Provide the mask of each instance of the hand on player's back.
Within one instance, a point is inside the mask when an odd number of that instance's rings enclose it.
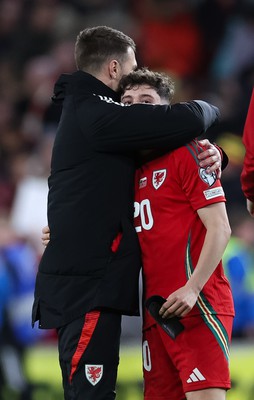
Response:
[[[206,147],[207,149],[199,154],[198,157],[200,161],[200,166],[206,168],[208,173],[216,172],[218,178],[220,179],[221,177],[221,173],[222,159],[221,154],[218,148],[214,145],[207,139],[203,139],[205,140],[198,140],[201,145]]]
[[[42,230],[42,235],[41,240],[42,238],[42,244],[46,247],[48,244],[50,240],[50,231],[49,226],[45,226]]]

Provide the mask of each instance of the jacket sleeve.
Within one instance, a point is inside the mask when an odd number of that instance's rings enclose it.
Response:
[[[90,142],[95,151],[113,152],[122,151],[130,151],[144,149],[167,148],[171,150],[181,146],[198,136],[205,131],[218,120],[219,114],[218,108],[203,101],[193,101],[186,103],[178,103],[170,106],[166,105],[150,105],[138,104],[127,107],[119,103],[109,102],[97,96],[93,96],[93,98],[86,101],[79,100],[76,105],[77,116],[80,128]]]
[[[250,102],[248,111],[245,123],[243,135],[243,143],[245,147],[246,152],[244,160],[243,167],[241,175],[241,184],[243,192],[246,198],[254,202],[254,90],[253,88],[252,96]]]

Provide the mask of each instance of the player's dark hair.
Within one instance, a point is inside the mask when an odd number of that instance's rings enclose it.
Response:
[[[147,68],[142,68],[131,72],[131,73],[124,77],[120,81],[119,88],[120,96],[124,93],[126,89],[131,89],[138,86],[143,85],[148,85],[156,90],[156,91],[160,97],[170,102],[173,97],[175,88],[173,80],[166,74],[159,72],[155,72],[151,71]]]
[[[103,64],[110,59],[116,59],[120,64],[124,62],[127,55],[128,48],[131,47],[135,53],[136,46],[133,40],[122,32],[106,26],[96,26],[98,27],[88,28],[81,31],[77,37],[75,48],[75,60],[78,69],[89,72],[95,72],[99,71]]]

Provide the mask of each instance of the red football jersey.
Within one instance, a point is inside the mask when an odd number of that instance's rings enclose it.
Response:
[[[144,300],[153,295],[160,295],[166,298],[175,290],[185,285],[197,263],[202,247],[206,233],[206,229],[197,214],[197,210],[217,202],[225,202],[225,196],[220,182],[217,178],[215,173],[208,175],[204,169],[199,167],[197,156],[202,148],[194,141],[189,144],[150,162],[141,167],[136,173],[134,215],[135,227],[138,234],[142,252],[144,288]],[[196,304],[188,316],[197,314],[208,315],[219,314],[234,315],[233,301],[229,283],[224,273],[221,261],[200,294]],[[155,322],[145,312],[144,328]]]

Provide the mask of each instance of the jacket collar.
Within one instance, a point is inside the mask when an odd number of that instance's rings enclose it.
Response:
[[[91,92],[93,94],[101,95],[106,96],[111,98],[115,101],[119,101],[119,95],[114,91],[102,82],[93,76],[85,72],[79,70],[71,74],[62,74],[57,81],[54,88],[54,94],[51,100],[55,103],[62,103],[64,99],[66,94],[69,90],[73,93]]]

